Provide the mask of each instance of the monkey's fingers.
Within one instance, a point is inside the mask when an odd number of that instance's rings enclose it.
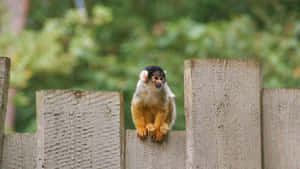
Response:
[[[151,137],[155,135],[155,129],[153,124],[149,123],[146,125],[147,132],[148,130],[148,135]]]
[[[137,128],[137,136],[141,139],[145,139],[147,135],[147,131],[146,128]]]
[[[160,126],[160,131],[163,135],[167,134],[168,128],[168,124],[166,123],[162,123],[164,124]]]
[[[163,138],[163,134],[158,130],[156,130],[156,134],[152,137],[152,141],[153,140],[157,142],[161,142]]]

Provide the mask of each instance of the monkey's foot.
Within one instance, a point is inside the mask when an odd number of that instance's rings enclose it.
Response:
[[[153,125],[153,124],[150,123],[146,125],[147,131],[148,131],[148,135],[151,137],[155,135],[155,129]]]
[[[137,128],[137,136],[141,139],[145,139],[147,135],[147,131],[146,128],[142,127],[138,127],[140,128]]]
[[[169,124],[165,123],[164,124],[160,126],[160,131],[163,135],[167,134],[168,130],[168,125]]]
[[[158,130],[156,130],[156,132],[154,136],[153,135],[152,139],[157,142],[161,142],[163,138],[163,134]]]

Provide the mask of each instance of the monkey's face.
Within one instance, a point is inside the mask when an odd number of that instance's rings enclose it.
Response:
[[[161,90],[163,87],[166,81],[165,74],[166,74],[164,70],[160,67],[158,66],[152,65],[144,68],[144,69],[140,74],[140,80],[146,84],[153,89],[157,90]]]
[[[151,77],[151,82],[155,87],[159,89],[163,86],[165,82],[165,78],[164,77],[160,71],[157,71],[153,73]]]

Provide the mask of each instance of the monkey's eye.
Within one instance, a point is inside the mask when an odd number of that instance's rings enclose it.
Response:
[[[163,78],[160,78],[160,80],[163,80]]]
[[[158,77],[155,77],[155,80],[158,80]]]

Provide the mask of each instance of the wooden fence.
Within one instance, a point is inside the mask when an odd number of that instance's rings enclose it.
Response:
[[[1,169],[156,169],[300,169],[300,91],[296,89],[262,89],[262,78],[260,64],[253,60],[236,60],[214,59],[186,60],[184,74],[186,127],[186,131],[171,131],[163,143],[154,143],[149,140],[141,141],[137,138],[134,130],[124,130],[123,96],[118,92],[94,91],[53,90],[38,91],[36,95],[37,109],[37,133],[4,135],[4,119],[6,108],[9,73],[9,59],[2,57],[0,61],[0,163]]]

